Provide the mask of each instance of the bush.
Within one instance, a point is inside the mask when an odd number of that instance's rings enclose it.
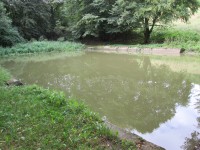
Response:
[[[17,30],[17,29],[12,27],[10,18],[7,17],[6,10],[5,10],[2,2],[0,2],[0,46],[6,47],[7,46],[11,46],[17,43],[24,41],[24,40],[19,34]]]

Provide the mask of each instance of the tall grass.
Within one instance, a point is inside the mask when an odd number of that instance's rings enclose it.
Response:
[[[195,52],[200,53],[200,32],[198,32],[191,30],[180,30],[173,28],[170,27],[166,28],[155,28],[151,35],[150,43],[148,44],[141,44],[142,42],[141,38],[142,36],[142,31],[138,32],[137,40],[134,39],[131,43],[127,44],[110,44],[113,46],[126,46],[131,47],[150,48],[156,48],[160,47],[167,48],[176,48],[185,49],[187,53],[188,52]]]
[[[0,56],[18,55],[23,54],[37,53],[52,52],[54,51],[59,52],[64,52],[79,51],[84,48],[84,45],[79,43],[72,42],[68,42],[50,41],[33,41],[35,42],[21,43],[16,45],[12,47],[6,48],[0,47]]]
[[[171,47],[174,47],[183,48],[189,51],[191,51],[200,52],[200,28],[199,24],[200,20],[200,10],[198,10],[198,12],[192,16],[191,17],[187,23],[183,22],[182,22],[179,20],[175,22],[171,25],[171,27],[166,30],[159,30],[152,35],[160,35],[161,37],[160,36],[161,42],[163,39],[164,45]],[[156,38],[159,39],[159,37]],[[160,34],[157,33],[159,32]]]
[[[191,51],[200,52],[200,33],[194,31],[184,30],[186,31],[174,29],[172,28],[167,28],[169,29],[161,30],[156,30],[152,35],[152,42],[150,45],[146,45],[146,46],[151,47],[161,47],[178,48],[182,48],[186,50],[187,51]]]

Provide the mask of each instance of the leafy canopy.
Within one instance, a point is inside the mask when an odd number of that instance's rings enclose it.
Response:
[[[63,12],[68,23],[69,28],[74,34],[76,38],[84,37],[89,35],[98,37],[103,35],[104,36],[107,34],[120,33],[133,30],[139,28],[143,29],[144,35],[144,42],[147,43],[149,42],[150,36],[155,26],[165,24],[174,20],[180,19],[184,21],[187,21],[191,15],[195,13],[199,7],[199,2],[196,0],[142,0],[92,0],[64,0]]]
[[[16,43],[23,41],[23,39],[19,34],[16,28],[13,28],[11,19],[7,16],[6,11],[2,2],[0,2],[0,46],[11,46],[15,44]]]
[[[46,35],[50,28],[50,18],[51,14],[50,13],[50,9],[49,5],[45,1],[39,0],[14,0],[4,0],[4,4],[5,3],[9,13],[10,18],[11,17],[14,26],[18,27],[20,34],[25,38],[29,40],[32,38],[36,38],[37,39],[42,35]]]

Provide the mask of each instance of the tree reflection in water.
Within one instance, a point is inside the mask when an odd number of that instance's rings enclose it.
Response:
[[[160,124],[165,122],[170,119],[174,116],[176,110],[176,106],[183,105],[181,106],[186,106],[188,102],[188,97],[190,93],[191,88],[191,84],[185,77],[184,73],[176,73],[171,71],[169,67],[163,65],[159,66],[151,66],[149,57],[143,57],[141,60],[139,67],[140,77],[134,84],[133,82],[134,88],[132,85],[133,92],[135,96],[131,102],[127,104],[127,108],[134,106],[132,111],[133,117],[130,117],[130,120],[128,120],[127,124],[132,124],[132,126],[136,128],[138,132],[145,133],[150,133],[160,125]]]
[[[184,145],[180,148],[183,148],[185,150],[200,150],[200,132],[196,131],[195,131],[191,133],[191,137],[187,137],[185,140]],[[197,95],[195,95],[197,99],[196,106],[196,108],[200,114],[200,93],[197,92]],[[200,117],[197,118],[198,123],[198,127],[196,128],[200,129]]]
[[[150,133],[160,125],[173,117],[176,111],[176,107],[180,105],[185,106],[188,102],[188,98],[191,88],[191,84],[185,77],[184,73],[176,73],[171,71],[169,67],[165,66],[153,66],[148,56],[140,57],[124,55],[89,53],[89,54],[77,57],[63,59],[59,59],[37,62],[31,62],[13,63],[13,65],[7,65],[7,68],[11,70],[15,76],[15,69],[20,67],[23,63],[23,71],[18,72],[17,77],[22,79],[28,83],[36,83],[45,87],[62,90],[68,95],[82,100],[94,110],[104,116],[104,115],[113,123],[122,127],[133,128],[142,133]]]
[[[185,150],[200,150],[200,133],[196,131],[195,130],[192,134],[191,132],[191,138],[186,138],[186,140],[183,146],[181,147]]]

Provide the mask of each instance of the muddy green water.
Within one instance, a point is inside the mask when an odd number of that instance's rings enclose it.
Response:
[[[200,85],[193,83],[188,77],[187,73],[182,73],[174,72],[167,66],[162,65],[158,66],[152,66],[150,57],[144,56],[136,56],[98,53],[87,53],[84,55],[73,57],[64,57],[42,61],[15,61],[11,60],[3,62],[2,66],[6,67],[16,78],[20,79],[27,84],[37,84],[41,86],[64,91],[68,97],[72,97],[84,102],[87,105],[95,112],[99,113],[101,117],[105,116],[111,122],[123,128],[127,128],[131,131],[156,144],[170,150],[176,150],[186,148],[191,148],[199,144],[200,120]],[[195,76],[200,79],[199,75]]]

